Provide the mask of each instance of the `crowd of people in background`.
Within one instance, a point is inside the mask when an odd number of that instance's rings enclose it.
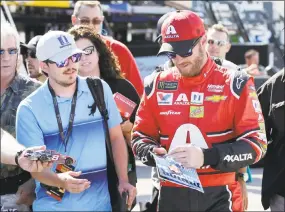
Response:
[[[102,7],[99,1],[76,1],[71,19],[72,27],[67,32],[59,31],[51,31],[34,37],[26,44],[21,42],[17,32],[8,22],[1,25],[1,210],[34,211],[62,211],[66,210],[105,211],[120,211],[123,204],[120,198],[126,192],[126,208],[133,209],[137,193],[136,182],[131,182],[129,173],[136,173],[135,158],[152,167],[152,201],[146,206],[148,211],[247,211],[249,201],[246,186],[250,181],[250,166],[264,158],[264,171],[262,187],[262,203],[265,210],[270,207],[272,211],[284,211],[285,199],[285,134],[284,116],[285,106],[284,91],[285,79],[284,68],[277,73],[258,89],[254,83],[254,77],[267,75],[266,70],[259,62],[259,52],[252,48],[244,54],[245,65],[235,64],[225,58],[231,47],[229,32],[222,24],[216,24],[206,29],[201,18],[195,13],[188,10],[174,11],[166,14],[159,19],[157,26],[159,36],[156,41],[160,47],[158,55],[166,55],[169,60],[157,67],[152,67],[155,71],[144,79],[144,84],[132,53],[123,43],[101,34],[104,17]],[[159,180],[155,167],[156,165],[152,154],[163,155],[167,154],[187,168],[196,168],[204,189],[204,195],[194,190]],[[32,161],[23,156],[30,150],[35,151],[48,149],[55,150],[60,153],[72,156],[76,161],[74,166],[67,166],[68,172],[57,173],[59,166],[50,162]],[[107,126],[97,104],[97,110],[93,111],[91,106],[97,102],[92,93],[86,79],[91,77],[99,80],[102,84],[107,116]],[[121,94],[137,105],[128,119],[122,118],[113,96],[116,92]],[[51,188],[60,188],[64,194],[59,201],[47,192],[47,188],[43,184]],[[19,61],[22,57],[26,65],[28,77],[19,73]],[[116,194],[110,192],[111,177],[118,181]],[[115,173],[109,174],[110,158],[113,158]],[[226,159],[241,155],[249,155],[244,159]],[[108,153],[107,137],[109,137],[112,154]],[[168,111],[175,111],[169,115],[164,115]]]

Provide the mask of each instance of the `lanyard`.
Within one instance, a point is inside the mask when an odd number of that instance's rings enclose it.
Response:
[[[65,136],[63,130],[62,122],[59,110],[58,104],[55,93],[53,89],[48,82],[48,87],[52,96],[53,100],[54,107],[57,121],[60,135],[61,139],[64,144],[65,148],[65,153],[66,151],[67,145],[72,129],[74,120],[76,103],[77,99],[78,83],[78,79],[76,82],[76,89],[72,99],[71,107],[71,111],[69,119],[69,125],[67,130],[66,137]]]

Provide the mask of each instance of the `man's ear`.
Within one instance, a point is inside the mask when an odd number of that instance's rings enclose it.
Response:
[[[231,43],[228,43],[227,45],[227,49],[226,53],[228,53],[231,48]]]
[[[41,70],[47,73],[48,73],[48,69],[49,69],[48,65],[44,62],[40,61],[39,63],[40,67]]]
[[[207,40],[207,34],[206,34],[202,36],[201,40],[201,44],[204,46],[206,44]]]
[[[73,27],[76,23],[76,16],[74,15],[71,16],[71,20]]]

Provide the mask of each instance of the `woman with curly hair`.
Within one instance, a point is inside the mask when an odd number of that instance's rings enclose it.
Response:
[[[97,34],[95,30],[92,27],[84,25],[80,25],[72,27],[68,32],[73,35],[76,42],[77,47],[86,52],[86,53],[82,55],[81,60],[79,66],[79,76],[95,76],[99,77],[108,83],[113,93],[113,94],[117,92],[123,95],[137,104],[137,106],[129,120],[124,121],[121,125],[123,133],[126,139],[128,145],[130,146],[131,135],[131,131],[134,122],[136,111],[140,102],[140,98],[133,85],[129,81],[125,79],[121,71],[117,58],[101,38],[101,35]]]

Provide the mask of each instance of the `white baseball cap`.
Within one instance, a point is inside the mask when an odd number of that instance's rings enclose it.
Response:
[[[36,50],[36,54],[37,58],[41,61],[50,60],[54,62],[60,62],[77,53],[83,53],[85,52],[79,49],[78,49],[75,43],[73,36],[66,32],[60,31],[49,31],[40,38],[37,44]]]

